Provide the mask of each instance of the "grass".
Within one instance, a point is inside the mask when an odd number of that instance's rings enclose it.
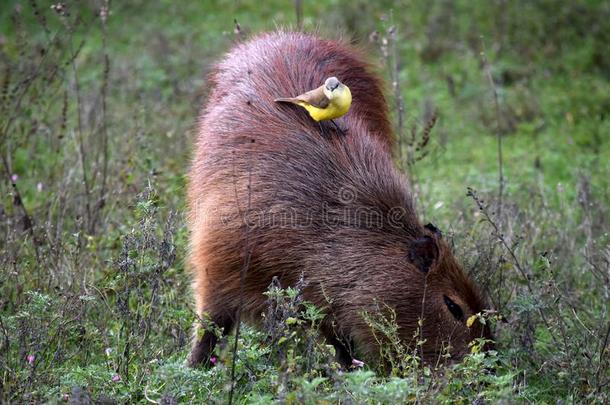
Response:
[[[160,2],[66,2],[63,9],[53,2],[10,0],[0,8],[0,401],[14,403],[111,401],[134,403],[225,403],[232,389],[234,403],[359,403],[516,401],[521,402],[607,402],[610,382],[610,239],[608,232],[610,189],[609,7],[602,1],[549,2],[545,1],[490,2],[448,1],[378,2],[331,0],[303,3],[303,28],[344,37],[364,45],[386,79],[397,77],[401,92],[386,91],[391,105],[398,96],[406,106],[400,133],[402,149],[396,160],[411,176],[421,217],[438,225],[454,242],[457,255],[485,289],[503,321],[496,323],[497,351],[485,354],[476,350],[460,364],[442,368],[421,365],[413,348],[404,348],[393,336],[392,322],[370,320],[396,349],[391,360],[399,364],[388,377],[371,365],[345,374],[333,360],[333,349],[317,338],[316,323],[323,314],[301,299],[299,288],[270,288],[264,329],[243,328],[238,344],[235,379],[231,381],[232,350],[219,349],[215,368],[195,371],[184,367],[193,315],[188,275],[183,262],[187,247],[184,213],[184,176],[189,163],[195,119],[207,93],[205,77],[211,66],[241,36],[296,24],[294,3],[278,1]],[[409,159],[412,132],[417,142],[429,136],[421,160]],[[504,188],[499,201],[498,137],[502,144]],[[428,136],[423,130],[432,109],[439,119]],[[379,38],[387,38],[391,52],[385,57]]]

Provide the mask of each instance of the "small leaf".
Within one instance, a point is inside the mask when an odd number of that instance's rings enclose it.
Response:
[[[478,314],[476,314],[469,317],[466,322],[467,327],[470,328],[478,317]]]

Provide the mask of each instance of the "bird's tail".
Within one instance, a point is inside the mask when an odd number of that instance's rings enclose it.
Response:
[[[278,102],[290,103],[297,104],[299,100],[295,98],[278,98],[273,101]]]

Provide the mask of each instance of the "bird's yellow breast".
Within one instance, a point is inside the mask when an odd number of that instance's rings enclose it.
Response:
[[[305,102],[300,102],[299,105],[306,109],[312,118],[316,121],[330,120],[333,119],[338,118],[346,114],[349,110],[351,105],[352,99],[351,92],[346,86],[344,91],[339,95],[333,98],[325,108],[320,108]]]

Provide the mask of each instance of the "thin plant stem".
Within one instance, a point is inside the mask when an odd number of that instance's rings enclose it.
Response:
[[[251,207],[251,170],[249,170],[248,177],[248,183],[247,187],[248,193],[248,200],[245,214],[242,218],[246,227],[245,238],[245,260],[240,273],[240,289],[239,304],[236,315],[236,320],[234,344],[232,351],[231,378],[231,387],[229,393],[228,404],[231,405],[233,403],[233,399],[235,386],[235,374],[237,354],[238,344],[241,326],[241,314],[244,298],[243,300],[244,293],[245,279],[250,263],[251,255],[252,251],[249,245],[250,239],[250,227],[247,220]]]
[[[502,212],[503,200],[504,184],[503,165],[502,132],[501,130],[502,118],[497,87],[491,71],[491,66],[486,55],[485,43],[482,38],[482,47],[481,56],[483,60],[484,68],[486,76],[492,91],[494,102],[497,124],[496,136],[497,138],[497,148],[498,170],[498,181],[499,185],[498,198],[498,215],[501,219]]]

